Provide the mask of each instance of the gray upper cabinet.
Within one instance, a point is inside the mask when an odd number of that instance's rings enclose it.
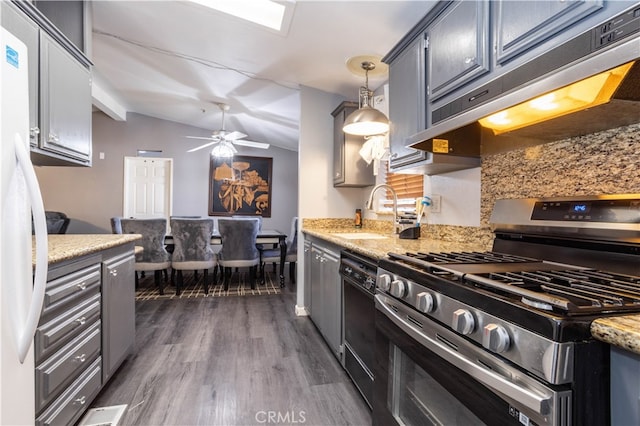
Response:
[[[346,134],[342,130],[346,117],[352,112],[358,109],[358,103],[347,101],[340,104],[332,113],[334,120],[334,164],[333,179],[334,187],[361,187],[370,186],[375,183],[375,177],[373,174],[373,166],[362,159],[359,152],[365,140],[364,137]]]
[[[4,0],[1,4],[2,10],[2,25],[24,42],[28,49],[29,71],[29,81],[30,141],[32,162],[37,165],[72,165],[91,166],[91,117],[92,105],[90,63],[79,49],[69,43],[68,39],[57,30],[46,17],[29,2],[12,3]]]
[[[603,0],[549,0],[547,1],[498,1],[493,3],[494,11],[494,25],[496,32],[496,63],[502,64],[526,52],[534,46],[573,25],[583,18],[603,8]]]
[[[451,4],[443,13],[427,30],[427,74],[429,101],[433,102],[470,82],[489,71],[490,65],[489,20],[489,1],[484,0],[476,1],[457,1]]]
[[[40,142],[37,150],[60,157],[69,158],[81,164],[91,165],[91,131],[91,82],[89,70],[77,61],[45,33],[41,32],[40,46],[41,94],[40,100],[41,124]]]
[[[426,95],[424,69],[425,51],[425,40],[424,35],[420,35],[402,52],[389,63],[389,115],[391,126],[389,135],[390,155],[390,169],[395,170],[422,161],[426,159],[426,152],[406,147],[407,139],[421,130],[425,129],[425,113]]]

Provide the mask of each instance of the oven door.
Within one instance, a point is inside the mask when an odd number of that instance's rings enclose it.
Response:
[[[531,377],[502,360],[400,302],[383,294],[376,294],[376,358],[373,414],[374,424],[387,425],[497,425],[506,424],[571,425],[571,391],[566,387],[551,388]]]

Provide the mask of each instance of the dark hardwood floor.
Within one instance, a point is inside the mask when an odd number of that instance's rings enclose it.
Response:
[[[129,404],[121,425],[248,425],[281,424],[326,425],[371,425],[371,415],[367,406],[336,359],[330,352],[309,317],[295,317],[295,293],[286,289],[281,295],[136,301],[136,349],[93,403],[92,407]]]

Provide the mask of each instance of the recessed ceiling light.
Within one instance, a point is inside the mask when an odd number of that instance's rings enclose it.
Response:
[[[280,2],[269,0],[190,0],[193,2],[233,16],[244,20],[258,24],[278,32],[285,30],[282,24],[287,24],[290,17],[294,2],[290,1]]]

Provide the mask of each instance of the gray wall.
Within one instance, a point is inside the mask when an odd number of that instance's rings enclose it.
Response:
[[[115,121],[99,111],[93,114],[93,164],[92,168],[74,167],[37,167],[36,171],[43,195],[45,209],[66,212],[72,219],[67,233],[110,233],[109,217],[123,214],[123,177],[125,156],[135,156],[139,149],[162,150],[162,158],[173,158],[174,175],[173,190],[173,215],[196,215],[207,216],[209,163],[210,157],[206,149],[192,153],[185,152],[201,142],[187,139],[186,135],[206,136],[210,133],[203,129],[132,113],[128,113],[126,122]],[[288,234],[292,217],[297,216],[298,194],[298,162],[297,153],[272,146],[266,150],[238,146],[238,155],[244,155],[273,158],[271,218],[264,218],[263,228],[280,230]],[[100,159],[100,153],[104,153],[104,159]]]

